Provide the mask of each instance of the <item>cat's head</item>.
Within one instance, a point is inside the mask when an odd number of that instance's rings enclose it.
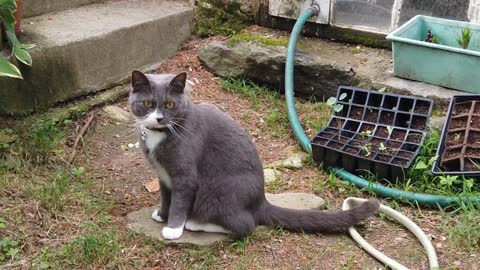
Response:
[[[180,122],[185,116],[188,110],[188,98],[185,94],[186,82],[187,77],[186,73],[180,73],[176,75],[170,74],[145,74],[136,70],[132,72],[131,83],[131,89],[129,99],[129,104],[132,112],[140,126],[154,130],[163,130],[171,126],[176,122]]]

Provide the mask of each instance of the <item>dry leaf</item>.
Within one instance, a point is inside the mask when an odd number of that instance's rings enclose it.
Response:
[[[144,184],[144,185],[148,192],[158,192],[160,189],[160,185],[159,180],[160,179],[156,178],[152,180]]]

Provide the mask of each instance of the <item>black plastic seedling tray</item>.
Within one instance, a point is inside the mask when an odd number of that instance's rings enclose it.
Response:
[[[476,165],[480,166],[480,95],[459,95],[452,97],[447,114],[447,119],[442,132],[439,146],[437,150],[437,158],[432,169],[433,174],[438,175],[454,175],[463,176],[471,178],[480,178],[480,170]]]
[[[376,177],[394,182],[405,180],[404,172],[410,169],[421,148],[428,128],[428,124],[433,105],[433,100],[426,98],[421,98],[341,86],[337,92],[337,104],[343,104],[342,111],[333,113],[327,127],[314,137],[311,142],[314,160],[330,167],[340,167],[354,173],[366,174],[373,173]],[[346,98],[340,101],[339,97],[346,92]]]

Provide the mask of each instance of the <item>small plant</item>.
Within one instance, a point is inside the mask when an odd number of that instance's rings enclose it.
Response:
[[[367,157],[371,155],[372,151],[370,150],[372,150],[372,146],[369,142],[369,144],[366,144],[361,147],[362,151],[363,150],[365,157]]]
[[[333,110],[333,111],[338,112],[342,111],[344,106],[342,105],[344,104],[338,104],[338,101],[343,101],[347,96],[347,93],[343,93],[339,96],[338,100],[334,97],[330,97],[327,101],[327,105],[331,106]]]
[[[463,29],[460,36],[457,38],[457,42],[463,49],[467,49],[469,45],[471,38],[472,34],[470,29],[467,27]]]
[[[11,239],[12,238],[7,237],[3,238],[0,242],[0,263],[9,260],[14,260],[17,256],[19,251],[18,242]]]
[[[387,131],[389,138],[391,136],[393,131],[393,127],[391,126],[387,126]]]
[[[386,151],[387,149],[387,148],[383,142],[381,144],[380,142],[379,149],[381,151]]]
[[[15,32],[15,19],[14,14],[17,10],[16,0],[0,0],[0,24],[3,23],[8,42],[12,50],[10,57],[14,57],[26,65],[31,66],[32,64],[32,59],[30,55],[27,51],[35,46],[31,44],[22,44],[17,38]],[[15,78],[23,78],[21,73],[19,69],[9,61],[9,59],[0,53],[0,76],[5,76]]]
[[[364,137],[368,138],[372,136],[373,135],[373,131],[371,130],[367,130],[363,131],[359,134],[363,137],[361,138],[366,138]]]
[[[459,142],[461,137],[461,133],[455,133],[454,136],[454,140],[457,144]]]

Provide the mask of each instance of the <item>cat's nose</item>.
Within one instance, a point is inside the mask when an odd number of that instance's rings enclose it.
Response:
[[[159,124],[163,119],[163,117],[157,117],[156,119]]]

